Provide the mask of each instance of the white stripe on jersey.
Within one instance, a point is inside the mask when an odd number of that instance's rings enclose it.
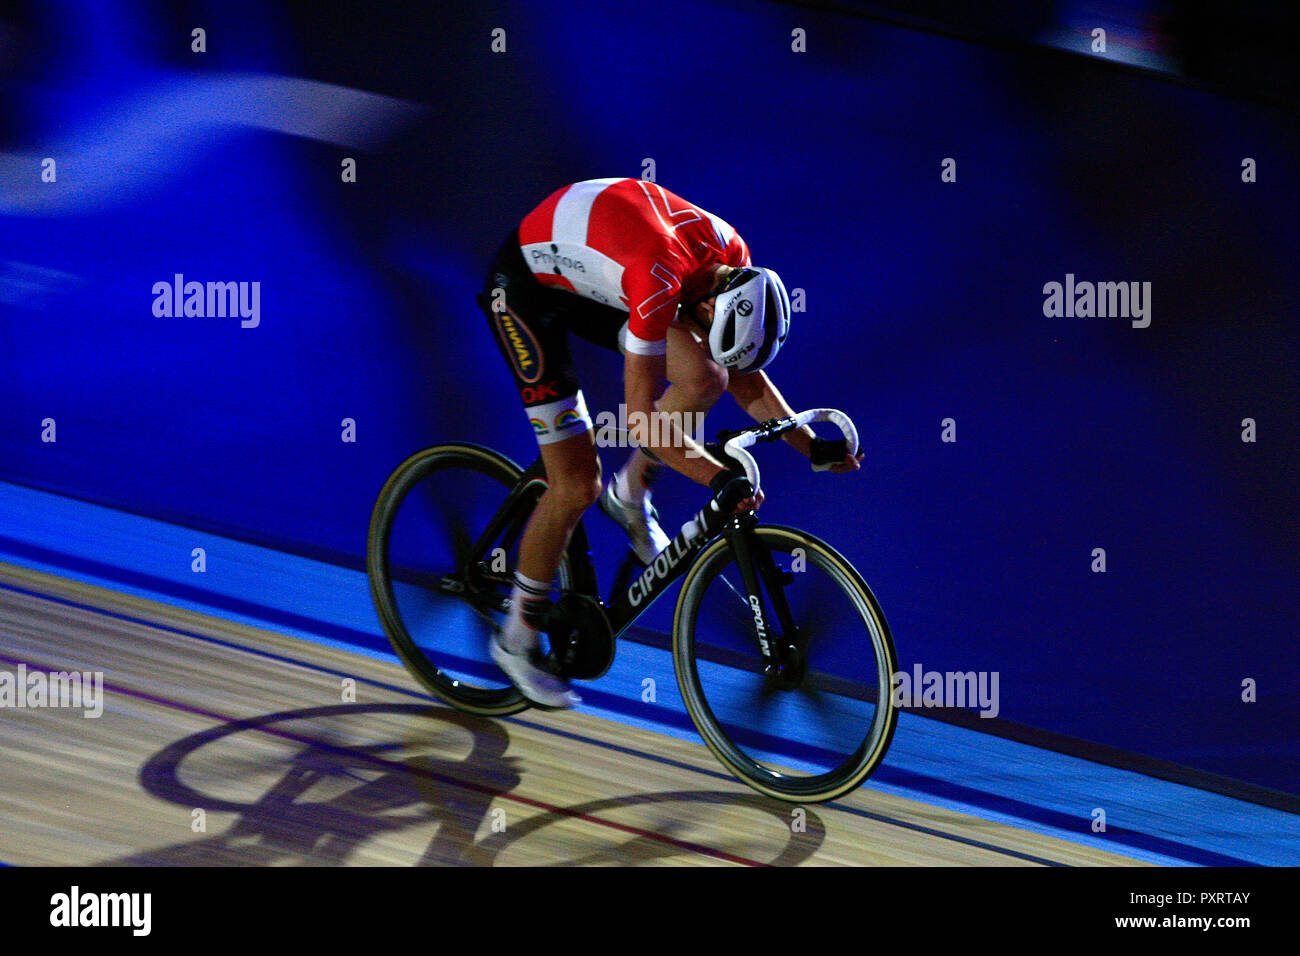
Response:
[[[522,244],[521,251],[530,269],[536,274],[558,275],[568,280],[575,291],[598,302],[626,312],[630,311],[623,299],[623,265],[584,244],[574,243],[543,243]]]
[[[575,292],[617,309],[628,311],[628,307],[623,301],[623,265],[587,244],[591,211],[597,197],[610,186],[627,178],[617,177],[579,182],[569,187],[556,204],[551,223],[551,241],[521,245],[521,250],[530,269],[536,274],[558,275],[568,280]]]
[[[555,207],[552,223],[552,241],[558,244],[587,245],[589,220],[592,207],[597,197],[609,186],[622,181],[625,177],[584,181],[573,184],[561,197]]]
[[[630,330],[626,323],[620,331],[619,342],[621,350],[625,353],[654,356],[667,354],[667,338],[657,341],[643,340]]]
[[[719,243],[719,248],[725,249],[735,234],[734,228],[724,220],[717,216],[706,211],[706,214],[712,223]]]

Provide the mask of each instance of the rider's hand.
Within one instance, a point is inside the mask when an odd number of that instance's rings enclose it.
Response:
[[[813,437],[808,449],[808,455],[815,471],[829,471],[837,473],[844,473],[858,470],[864,454],[860,449],[856,454],[847,452],[847,442],[843,439],[831,441]],[[838,457],[837,452],[843,457]]]
[[[717,495],[721,494],[725,487],[732,481],[736,479],[744,479],[745,476],[729,469],[723,468],[718,471],[710,482],[710,488]],[[760,506],[764,499],[763,491],[759,490],[752,495],[738,502],[733,513],[741,514],[755,510]]]
[[[861,462],[865,454],[860,451],[856,456],[846,454],[842,462],[838,464],[831,466],[828,470],[834,473],[844,473],[859,470]]]

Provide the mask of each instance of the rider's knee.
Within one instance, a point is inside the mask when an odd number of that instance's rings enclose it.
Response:
[[[601,475],[598,468],[593,474],[585,477],[579,485],[580,495],[578,501],[584,511],[595,503],[599,498],[603,489],[603,484]]]
[[[601,473],[598,467],[593,471],[563,476],[560,480],[551,482],[549,490],[556,498],[558,504],[569,514],[579,517],[597,501],[603,489]]]

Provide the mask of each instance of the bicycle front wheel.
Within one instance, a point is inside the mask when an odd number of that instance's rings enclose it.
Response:
[[[764,616],[773,639],[794,638],[803,657],[800,680],[782,683],[765,674],[752,606],[729,542],[720,537],[704,550],[684,579],[675,613],[673,647],[676,676],[688,711],[706,744],[727,768],[750,787],[773,798],[799,803],[822,802],[840,797],[858,787],[874,771],[886,753],[898,719],[890,693],[897,662],[888,626],[874,595],[852,565],[829,545],[793,528],[760,525],[751,531],[753,545],[770,553],[778,573],[762,577]],[[789,635],[773,609],[784,598],[797,634]]]

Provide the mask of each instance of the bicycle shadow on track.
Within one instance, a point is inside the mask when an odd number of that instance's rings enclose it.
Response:
[[[698,829],[702,821],[699,812],[688,818],[664,814],[655,822],[654,829],[627,827],[605,821],[633,835],[628,839],[545,864],[550,866],[625,865],[651,863],[678,855],[701,856],[748,865],[793,866],[810,859],[825,842],[825,826],[819,816],[808,807],[797,808],[750,792],[706,791],[687,790],[635,795],[591,801],[557,809],[509,826],[506,831],[492,833],[478,842],[476,863],[493,866],[506,849],[549,826],[575,819],[599,819],[598,812],[649,805],[687,804],[747,811],[749,816],[772,817],[759,823],[771,834],[781,833],[784,844],[779,852],[769,859],[746,859],[734,851],[723,851],[692,839],[690,831]],[[733,846],[746,835],[744,829],[712,827],[722,842]],[[798,829],[792,826],[792,812],[803,810]]]
[[[279,712],[221,725],[174,742],[148,760],[139,773],[142,786],[152,796],[191,811],[177,826],[190,827],[195,811],[239,815],[224,832],[104,861],[101,865],[266,865],[277,863],[336,865],[345,864],[361,844],[383,835],[412,830],[410,840],[421,840],[417,834],[437,824],[437,832],[423,856],[456,863],[472,842],[494,799],[516,787],[521,779],[516,758],[504,757],[510,737],[502,724],[431,705],[374,704],[334,706]],[[259,759],[233,749],[220,752],[231,736],[259,732],[275,751]],[[260,795],[228,799],[187,783],[197,776],[239,793],[260,790]],[[418,718],[405,724],[371,727],[375,717]],[[452,758],[436,753],[440,745],[462,754]],[[346,737],[369,737],[369,741],[355,744]]]
[[[766,854],[773,865],[793,865],[812,856],[824,841],[823,822],[808,809],[799,833],[790,826],[792,807],[746,792],[674,791],[591,801],[564,808],[509,795],[522,781],[520,758],[505,756],[511,740],[505,724],[429,704],[349,704],[278,712],[223,724],[173,742],[151,757],[140,770],[139,780],[148,794],[186,811],[171,824],[193,838],[103,861],[102,866],[344,865],[367,842],[393,836],[392,860],[378,859],[383,848],[374,846],[368,862],[402,863],[419,853],[418,865],[510,865],[508,850],[541,851],[550,865],[653,862],[681,854],[752,862],[691,841],[686,831],[698,829],[702,814],[663,813],[641,829],[596,817],[601,811],[685,803],[758,816],[766,839],[780,832],[780,851]],[[545,850],[518,842],[554,824],[577,819],[594,825],[614,839],[594,847],[588,827],[576,856],[554,863],[567,848],[549,841]],[[199,812],[237,815],[220,834],[192,833]],[[543,810],[537,816],[506,823],[518,813],[492,806],[501,798]],[[739,832],[729,831],[725,841],[734,845]]]

